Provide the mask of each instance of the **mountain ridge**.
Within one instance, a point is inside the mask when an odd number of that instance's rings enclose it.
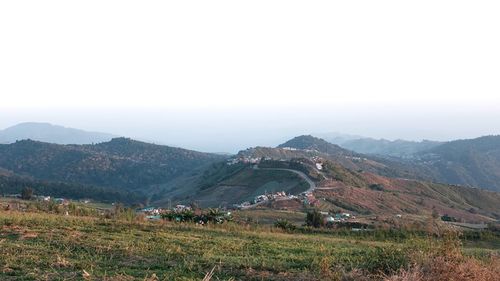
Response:
[[[492,190],[500,190],[500,135],[490,135],[472,139],[464,139],[447,142],[440,145],[429,150],[417,153],[415,162],[420,165],[425,167],[435,178],[450,183],[484,188]]]
[[[258,171],[251,168],[253,161],[275,160],[279,163],[306,163],[320,183],[320,174],[330,170],[334,172],[328,176],[335,186],[362,188],[359,194],[371,193],[363,190],[371,185],[368,175],[373,179],[379,177],[373,184],[385,183],[397,192],[409,186],[417,186],[426,190],[440,187],[456,198],[461,189],[457,187],[453,192],[446,184],[474,186],[498,191],[496,183],[500,178],[500,136],[487,136],[475,139],[451,141],[414,154],[408,159],[399,157],[362,154],[310,135],[300,135],[274,147],[255,147],[240,151],[229,159],[240,159],[242,164],[231,166],[227,156],[144,142],[122,137],[94,144],[57,144],[31,140],[22,140],[9,144],[0,144],[0,174],[5,182],[13,184],[12,180],[23,176],[25,181],[35,184],[46,182],[51,183],[44,190],[52,190],[52,186],[72,188],[76,185],[98,192],[96,188],[107,188],[108,195],[115,191],[140,192],[160,203],[169,198],[181,201],[202,199],[209,200],[214,204],[218,198],[224,198],[228,202],[235,202],[241,198],[246,198],[264,190],[284,189],[297,191],[304,186],[301,180],[283,171]],[[318,173],[316,164],[322,164],[326,170]],[[472,197],[475,193],[470,189],[462,189]],[[365,201],[367,209],[378,210]],[[57,181],[68,185],[56,185]],[[429,182],[440,182],[444,184],[434,184]],[[389,196],[387,200],[397,200]],[[212,194],[219,194],[215,199]]]
[[[8,144],[9,143],[13,143],[19,140],[28,139],[57,144],[88,144],[104,142],[108,141],[119,136],[106,133],[96,132],[91,132],[83,130],[65,127],[48,123],[36,122],[25,122],[0,130],[0,143]]]
[[[37,179],[44,180],[62,181],[131,190],[138,189],[146,189],[156,184],[160,184],[205,165],[218,161],[222,161],[225,157],[213,154],[199,152],[166,146],[155,145],[124,138],[116,138],[110,141],[93,145],[60,145],[28,140],[19,141],[15,143],[0,145],[0,167],[20,175],[29,175]]]
[[[414,179],[483,188],[496,191],[500,191],[500,136],[491,135],[477,138],[452,141],[438,144],[432,143],[431,148],[413,153],[404,157],[385,155],[364,154],[355,152],[330,143],[325,140],[308,135],[303,135],[294,138],[280,145],[276,148],[260,147],[251,148],[240,152],[239,155],[257,157],[268,157],[274,159],[289,159],[304,157],[322,157],[340,163],[345,167],[354,170],[363,170],[389,177]]]
[[[323,139],[315,137],[311,135],[302,135],[293,138],[284,143],[277,146],[277,148],[287,148],[287,147],[304,150],[315,150],[322,153],[333,155],[333,154],[338,155],[348,154],[351,155],[355,152],[343,148],[335,144],[330,143]]]

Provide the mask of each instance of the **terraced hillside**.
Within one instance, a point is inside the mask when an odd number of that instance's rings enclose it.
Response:
[[[373,173],[348,169],[339,163],[328,160],[313,160],[309,158],[298,158],[286,161],[264,160],[258,164],[259,170],[253,165],[247,164],[227,165],[223,163],[215,165],[204,173],[203,177],[198,177],[188,184],[184,185],[189,192],[179,193],[178,188],[165,192],[165,198],[186,203],[196,202],[203,206],[218,206],[222,203],[227,206],[233,203],[241,203],[265,192],[282,191],[296,195],[308,189],[309,185],[296,174],[282,169],[290,169],[304,173],[315,182],[316,188],[313,193],[319,201],[317,207],[324,211],[344,211],[360,215],[383,215],[394,216],[398,214],[425,216],[447,214],[461,220],[472,222],[486,222],[500,219],[500,194],[486,190],[414,180],[384,177]],[[311,207],[295,200],[282,201],[278,204],[269,203],[268,207],[276,209],[284,207],[294,210],[305,210]],[[318,170],[314,161],[321,161],[322,169]],[[157,201],[166,204],[165,200]]]
[[[183,189],[176,188],[177,185],[171,188],[165,188],[162,192],[162,197],[175,202],[177,201],[186,203],[195,202],[204,207],[210,207],[223,205],[228,206],[234,204],[252,200],[255,196],[274,192],[283,191],[293,194],[297,194],[308,189],[309,185],[304,179],[292,172],[285,171],[256,169],[251,165],[244,164],[229,166],[224,163],[220,163],[214,165],[205,171],[202,175],[184,183]],[[159,204],[165,204],[166,200],[159,200]]]

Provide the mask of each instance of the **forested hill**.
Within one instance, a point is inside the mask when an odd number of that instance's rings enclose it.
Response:
[[[355,153],[349,150],[344,149],[337,145],[328,142],[320,138],[317,138],[310,135],[303,135],[294,138],[278,146],[278,148],[293,148],[303,150],[311,150],[330,155],[353,155],[357,153]]]
[[[378,140],[369,138],[361,138],[363,139],[348,140],[339,145],[343,148],[358,152],[358,153],[371,154],[386,156],[398,157],[411,158],[413,154],[423,151],[431,149],[440,145],[440,142],[424,140],[419,142],[414,141],[398,140],[391,141],[382,139]]]
[[[464,185],[480,187],[492,190],[500,191],[500,136],[486,136],[480,138],[465,140],[460,140],[448,142],[434,148],[417,154],[419,165],[426,167],[429,173],[432,173],[433,178],[443,182]]]
[[[111,141],[94,145],[60,145],[28,140],[19,141],[12,144],[0,145],[0,168],[22,175],[27,175],[37,179],[85,184],[126,189],[130,190],[147,188],[152,185],[165,183],[204,166],[224,159],[225,157],[219,155],[199,152],[173,147],[156,145],[123,138],[116,138]]]
[[[0,173],[0,195],[13,194],[21,194],[24,189],[29,188],[33,190],[33,195],[38,196],[47,196],[76,199],[91,199],[100,202],[110,203],[119,202],[132,205],[133,204],[146,204],[148,201],[148,196],[144,193],[140,191],[132,191],[122,190],[115,188],[103,187],[99,187],[74,183],[61,182],[41,180],[37,180],[12,174],[7,175]]]

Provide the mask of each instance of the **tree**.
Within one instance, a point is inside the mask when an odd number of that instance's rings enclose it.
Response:
[[[306,224],[307,226],[311,226],[317,228],[318,228],[324,225],[324,223],[322,215],[317,210],[313,210],[313,211],[307,213],[306,220]]]
[[[21,194],[21,198],[24,200],[29,200],[33,197],[33,193],[34,193],[33,189],[29,187],[26,187],[22,189]]]

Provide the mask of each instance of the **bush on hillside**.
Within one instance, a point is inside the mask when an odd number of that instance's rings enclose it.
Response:
[[[277,221],[276,221],[274,225],[276,227],[286,231],[292,231],[296,230],[296,226],[289,221],[285,219],[281,219]]]
[[[232,216],[228,213],[226,214],[222,212],[218,209],[209,209],[209,210],[200,214],[195,214],[192,210],[187,210],[180,212],[171,212],[165,213],[161,215],[162,219],[170,221],[179,222],[189,222],[201,224],[203,225],[209,223],[221,224],[232,220]]]
[[[369,188],[376,191],[382,191],[384,190],[384,186],[381,184],[371,184],[370,183]]]
[[[306,216],[306,221],[305,221],[307,226],[318,228],[323,226],[324,224],[323,216],[317,210],[313,210],[309,212],[308,212]]]

